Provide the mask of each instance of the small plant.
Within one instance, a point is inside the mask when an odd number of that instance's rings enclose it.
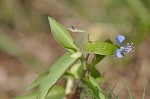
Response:
[[[51,30],[51,31],[55,39],[60,46],[64,48],[68,51],[57,60],[55,62],[48,70],[41,74],[39,76],[29,87],[29,89],[38,88],[37,92],[33,93],[34,94],[29,94],[25,96],[16,98],[17,99],[61,99],[65,97],[65,99],[110,99],[112,98],[101,89],[100,84],[103,83],[103,78],[95,67],[95,65],[101,61],[104,57],[109,55],[113,55],[118,58],[122,58],[125,53],[132,52],[133,50],[132,44],[128,44],[125,46],[122,45],[122,43],[125,38],[124,36],[120,35],[116,36],[116,41],[119,46],[113,44],[113,43],[105,41],[104,42],[96,41],[94,42],[90,41],[86,42],[83,46],[83,50],[79,49],[78,47],[71,36],[68,30],[55,20],[53,18],[49,17],[48,18],[50,24]],[[66,87],[66,88],[54,84],[62,77],[66,77],[68,81]],[[86,31],[75,29],[73,26],[68,29],[74,32],[84,32]],[[91,63],[88,62],[90,53],[91,54],[95,55],[92,59]],[[117,98],[113,92],[107,87],[112,95],[113,93],[113,97],[117,99]]]

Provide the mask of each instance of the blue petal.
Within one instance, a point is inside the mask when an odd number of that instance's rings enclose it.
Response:
[[[118,45],[122,46],[122,42],[124,41],[125,37],[122,35],[117,35],[116,38],[115,38]]]
[[[123,57],[122,53],[122,49],[117,49],[114,54],[116,58],[119,58]]]

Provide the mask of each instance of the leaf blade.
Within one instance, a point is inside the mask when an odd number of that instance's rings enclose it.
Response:
[[[84,50],[87,51],[88,51],[95,54],[104,55],[113,55],[114,53],[118,48],[114,45],[110,43],[106,42],[89,42],[91,43],[86,43],[84,46]]]
[[[40,84],[44,78],[44,77],[48,75],[50,73],[47,71],[43,73],[38,76],[28,87],[28,89],[32,89],[40,85]]]
[[[142,94],[142,99],[145,99],[146,87],[144,87],[143,96]]]
[[[97,69],[98,68],[92,67],[91,69],[90,67],[89,76],[94,78],[98,83],[103,83],[104,82],[104,78],[102,77],[100,73]]]
[[[49,23],[50,23],[51,31],[55,39],[58,43],[58,44],[64,48],[65,48],[72,52],[76,52],[78,48],[77,47],[74,42],[73,39],[70,34],[68,30],[62,25],[52,18],[50,17],[48,17]]]
[[[48,94],[46,99],[62,99],[63,96],[65,96],[65,89],[61,86],[55,85],[55,87],[54,85]],[[35,93],[30,93],[25,95],[14,98],[15,99],[38,99],[36,98],[37,94],[38,93],[33,92]]]
[[[43,80],[45,76],[48,76],[50,72],[49,71],[51,70],[47,70],[47,71],[39,75],[28,87],[28,89],[32,89],[40,85],[40,84]],[[80,58],[82,55],[83,54],[79,51],[71,55],[72,58]]]
[[[93,85],[94,86],[99,90],[99,94],[98,92],[99,96],[100,99],[105,99],[105,95],[101,88],[100,87],[100,86],[97,80],[90,75],[89,74],[89,79],[90,81]]]
[[[74,62],[78,60],[78,58],[73,58],[71,57],[71,53],[67,53],[60,58],[51,66],[50,70],[50,74],[44,78],[41,84],[40,85],[38,92],[37,99],[45,99],[47,95],[48,92],[51,88],[57,81],[65,72]]]
[[[92,66],[94,66],[100,62],[105,56],[103,55],[95,54],[95,56],[92,61]]]
[[[130,88],[128,84],[126,82],[126,86],[129,94],[130,99],[133,99],[133,95]]]

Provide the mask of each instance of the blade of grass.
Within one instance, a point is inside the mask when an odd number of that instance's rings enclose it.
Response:
[[[124,88],[121,89],[117,96],[118,98],[120,94],[121,95],[125,88],[125,85]]]
[[[144,87],[144,91],[142,97],[142,99],[146,99],[145,98],[146,87]]]
[[[133,99],[133,95],[130,88],[128,84],[126,82],[126,86],[127,88],[129,93],[130,99]]]
[[[109,91],[115,98],[116,99],[116,97],[117,97],[113,91],[114,90],[112,90],[107,86],[105,86]]]

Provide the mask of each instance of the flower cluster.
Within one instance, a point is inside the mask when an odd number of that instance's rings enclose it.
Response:
[[[120,48],[116,50],[114,54],[116,56],[114,57],[121,58],[122,58],[124,54],[131,52],[134,52],[133,48],[135,48],[131,45],[133,45],[133,43],[129,44],[128,42],[127,45],[123,46],[122,42],[126,39],[125,38],[123,35],[117,35],[116,38],[115,38],[117,43],[120,47]]]

